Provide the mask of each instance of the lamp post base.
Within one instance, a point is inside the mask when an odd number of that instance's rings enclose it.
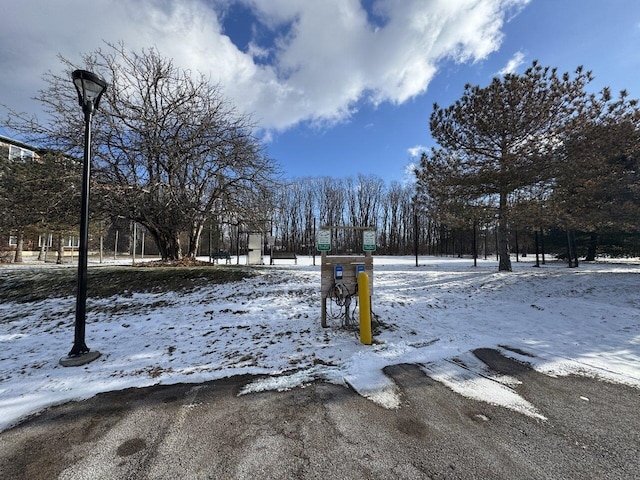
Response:
[[[69,356],[62,357],[59,362],[63,367],[81,366],[91,362],[96,359],[101,355],[99,351],[91,351],[77,355]]]

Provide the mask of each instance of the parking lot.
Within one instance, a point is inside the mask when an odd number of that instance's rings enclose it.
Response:
[[[234,377],[201,384],[183,384],[131,389],[101,394],[89,400],[56,406],[0,435],[0,469],[6,479],[117,479],[234,478],[321,479],[433,478],[640,479],[640,447],[639,418],[640,390],[582,377],[554,378],[540,374],[494,350],[482,349],[473,353],[494,370],[519,378],[518,393],[537,406],[547,420],[536,419],[508,409],[465,398],[425,375],[416,365],[403,364],[387,367],[384,372],[400,387],[402,403],[399,409],[384,409],[346,387],[320,382],[283,392],[264,392],[237,396],[250,377]]]

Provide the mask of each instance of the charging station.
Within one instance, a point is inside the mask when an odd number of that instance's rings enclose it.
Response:
[[[321,253],[321,296],[322,302],[321,321],[322,327],[327,327],[328,307],[332,309],[330,316],[341,319],[343,326],[352,326],[359,323],[353,316],[359,292],[358,281],[359,273],[366,273],[368,280],[368,292],[370,296],[373,291],[373,260],[372,253],[375,249],[375,228],[369,227],[331,226],[333,227],[321,227],[317,235],[317,248]],[[363,234],[363,253],[352,255],[330,255],[332,232],[339,229],[361,230]],[[367,312],[368,319],[371,312]]]

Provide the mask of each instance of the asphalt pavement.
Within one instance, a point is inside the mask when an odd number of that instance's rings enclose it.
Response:
[[[541,374],[490,349],[476,350],[475,355],[496,371],[511,375],[523,382],[515,390],[534,405],[547,420],[537,419],[497,406],[464,398],[424,374],[417,366],[404,364],[386,368],[384,372],[396,382],[402,393],[402,406],[395,410],[384,409],[346,387],[319,382],[284,392],[264,392],[238,396],[241,387],[254,378],[236,377],[200,384],[159,386],[106,393],[82,402],[72,402],[49,409],[0,434],[0,478],[13,480],[70,479],[466,479],[640,479],[640,390],[582,377],[553,378]]]

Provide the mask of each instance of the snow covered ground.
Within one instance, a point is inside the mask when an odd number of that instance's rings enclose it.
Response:
[[[608,263],[583,264],[576,270],[555,262],[535,269],[530,262],[513,263],[514,273],[497,273],[497,262],[480,260],[476,268],[469,259],[421,257],[417,268],[413,257],[374,257],[373,310],[383,325],[370,347],[360,344],[357,332],[341,328],[339,320],[331,320],[329,329],[320,326],[320,266],[311,266],[311,258],[301,257],[296,265],[255,266],[260,275],[237,283],[214,285],[190,294],[125,294],[107,299],[88,299],[87,346],[103,353],[99,359],[82,367],[61,367],[58,362],[72,345],[75,297],[25,304],[0,304],[0,430],[48,406],[124,388],[183,382],[196,383],[239,374],[260,374],[243,392],[289,389],[318,379],[350,386],[364,396],[387,408],[400,408],[403,399],[395,385],[381,370],[386,366],[401,363],[417,363],[426,374],[463,395],[544,419],[538,408],[517,394],[517,379],[494,373],[470,352],[480,347],[495,348],[505,355],[531,364],[537,371],[554,376],[573,374],[587,375],[640,388],[640,265]]]

